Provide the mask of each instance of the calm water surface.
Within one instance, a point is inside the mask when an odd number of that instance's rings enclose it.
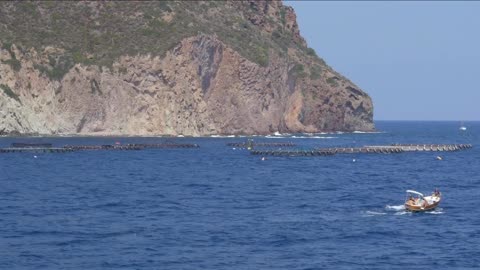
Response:
[[[301,148],[401,143],[470,143],[475,145],[471,150],[441,154],[443,161],[435,160],[436,152],[383,155],[339,155],[327,157],[271,157],[263,161],[245,151],[227,147],[225,143],[243,140],[245,138],[178,138],[178,142],[199,143],[200,149],[157,149],[138,151],[89,151],[58,154],[0,154],[0,269],[403,269],[407,268],[480,269],[480,175],[480,122],[465,123],[468,128],[467,132],[459,132],[459,122],[377,122],[377,128],[383,133],[367,134],[333,134],[313,136],[322,138],[274,138],[254,137],[258,141],[278,142],[291,140]],[[429,193],[437,186],[445,197],[439,209],[429,213],[410,214],[401,209],[407,188]],[[115,142],[160,143],[162,138],[0,138],[0,146],[7,146],[14,141],[51,142],[59,146],[66,144],[111,144]]]

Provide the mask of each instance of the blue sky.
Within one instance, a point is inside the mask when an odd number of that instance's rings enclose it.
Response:
[[[433,1],[416,2],[410,1],[336,1],[284,1],[295,9],[301,33],[309,45],[333,68],[350,79],[370,95],[374,103],[374,120],[480,120],[480,32],[480,2],[455,2]]]

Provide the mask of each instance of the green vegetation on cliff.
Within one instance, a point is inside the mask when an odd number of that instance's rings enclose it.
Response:
[[[227,134],[265,134],[273,132],[315,132],[327,130],[368,130],[372,128],[371,99],[355,85],[328,66],[301,37],[294,10],[281,1],[261,0],[237,1],[22,1],[0,2],[0,85],[0,100],[9,110],[0,110],[0,117],[7,131],[69,133],[102,132],[116,134],[182,134],[186,135]]]
[[[19,71],[21,67],[21,63],[20,62],[16,57],[12,50],[11,45],[12,47],[11,43],[5,42],[2,47],[2,48],[7,50],[9,53],[11,57],[11,59],[7,60],[2,60],[2,62],[7,64],[11,66],[15,71]]]
[[[9,86],[4,84],[0,84],[0,89],[2,89],[7,96],[18,101],[19,103],[20,101],[20,100],[17,94],[13,92],[13,91]]]
[[[0,24],[5,26],[0,29],[0,38],[3,44],[15,44],[24,49],[35,47],[38,51],[48,46],[63,48],[64,52],[51,61],[49,66],[38,66],[39,70],[52,78],[61,79],[63,75],[74,63],[93,64],[110,67],[117,58],[123,55],[147,54],[161,56],[180,42],[184,38],[202,33],[216,35],[223,41],[246,58],[263,66],[268,65],[271,51],[284,55],[289,47],[295,47],[307,55],[316,57],[315,52],[292,38],[292,33],[286,27],[286,7],[281,5],[278,17],[261,13],[259,3],[251,2],[193,1],[156,1],[134,2],[113,1],[97,2],[58,2],[50,1],[40,2],[18,1],[0,3]],[[253,24],[259,13],[267,19],[260,18],[258,23],[274,29],[270,34]],[[9,63],[14,69],[19,69],[19,61],[13,56]]]

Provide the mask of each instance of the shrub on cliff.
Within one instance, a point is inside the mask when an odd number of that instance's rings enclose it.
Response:
[[[19,102],[21,102],[18,95],[14,93],[12,89],[7,85],[3,84],[0,84],[0,87],[4,92],[7,96],[18,101]]]

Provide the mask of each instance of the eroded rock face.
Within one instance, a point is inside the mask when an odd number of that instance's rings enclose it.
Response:
[[[51,58],[62,54],[62,47],[48,46],[42,50],[21,48],[14,44],[8,49],[0,48],[0,134],[21,133],[60,134],[117,135],[188,135],[197,136],[217,134],[269,134],[275,132],[307,132],[372,130],[372,102],[367,94],[327,66],[313,72],[317,60],[302,57],[294,50],[288,49],[287,56],[296,62],[285,61],[286,55],[277,53],[270,48],[268,65],[262,66],[245,58],[213,34],[199,34],[184,39],[163,56],[141,55],[119,57],[110,68],[95,65],[75,64],[60,78],[49,76],[39,67],[47,65]],[[304,42],[298,31],[293,11],[287,8],[286,23],[300,43]],[[263,14],[278,13],[278,2],[258,1]]]

